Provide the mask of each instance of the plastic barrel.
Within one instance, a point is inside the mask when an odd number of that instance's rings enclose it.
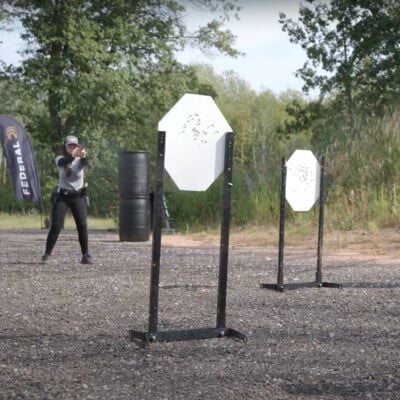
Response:
[[[148,241],[150,233],[150,205],[149,196],[143,196],[134,198],[120,199],[119,218],[119,233],[120,241],[130,241],[134,242],[141,241]]]
[[[119,155],[119,192],[120,196],[119,211],[119,235],[120,241],[145,241],[149,240],[150,232],[150,202],[148,189],[149,185],[148,178],[148,171],[149,157],[147,152],[131,151],[121,151]]]
[[[119,192],[121,198],[127,198],[139,196],[148,196],[149,192],[149,156],[147,152],[135,151],[120,151],[119,156]]]

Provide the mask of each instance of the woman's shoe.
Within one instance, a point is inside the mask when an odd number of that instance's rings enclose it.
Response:
[[[92,260],[90,254],[85,254],[82,256],[81,263],[84,264],[92,264]]]
[[[42,257],[41,262],[42,260],[42,264],[46,264],[48,261],[49,256],[50,258],[50,254],[46,254],[46,252]]]

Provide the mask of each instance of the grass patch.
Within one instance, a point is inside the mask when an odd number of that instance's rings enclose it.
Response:
[[[14,214],[0,213],[0,229],[41,229],[44,225],[45,216],[41,217],[39,213],[19,214]],[[89,216],[88,219],[88,223],[89,229],[104,230],[115,229],[115,221],[111,218],[100,218]],[[67,213],[64,226],[65,229],[75,229],[75,223],[71,214]]]

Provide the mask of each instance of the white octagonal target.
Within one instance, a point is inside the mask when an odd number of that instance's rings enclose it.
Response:
[[[185,94],[158,123],[158,131],[166,131],[165,156],[165,168],[180,190],[205,191],[224,170],[225,133],[233,131],[214,101],[210,96],[191,94]]]
[[[320,191],[320,165],[313,153],[309,150],[296,150],[289,159],[286,164],[287,169],[286,182],[286,199],[294,211],[307,211],[311,209],[319,197]]]

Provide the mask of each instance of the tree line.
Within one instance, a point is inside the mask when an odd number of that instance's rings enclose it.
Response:
[[[192,33],[185,25],[183,17],[188,5],[185,1],[109,1],[59,0],[47,1],[9,0],[2,3],[0,14],[0,29],[11,28],[17,20],[24,28],[23,38],[27,45],[22,66],[7,65],[0,61],[0,88],[3,98],[1,113],[13,115],[23,123],[32,138],[40,171],[45,204],[55,183],[54,153],[68,133],[77,135],[88,148],[91,162],[87,173],[90,184],[91,213],[101,216],[115,215],[118,207],[118,150],[149,150],[153,168],[157,123],[169,108],[186,92],[212,95],[235,132],[233,220],[236,224],[275,223],[278,212],[280,161],[283,156],[288,157],[296,148],[310,148],[318,156],[326,155],[329,193],[327,216],[336,227],[348,229],[363,221],[370,224],[396,223],[398,212],[399,143],[400,37],[400,6],[396,0],[333,0],[329,2],[307,1],[299,7],[299,17],[296,21],[281,13],[279,17],[282,28],[307,53],[308,61],[297,73],[304,81],[303,93],[288,91],[277,95],[267,90],[257,94],[240,76],[231,71],[217,75],[209,65],[183,65],[176,61],[176,51],[192,44],[205,50],[214,49],[234,57],[240,55],[234,47],[234,33],[224,30],[223,20],[241,13],[235,1],[192,1],[190,7],[210,8],[217,17]],[[221,204],[220,197],[221,183],[218,179],[206,193],[178,192],[168,177],[166,183],[171,213],[181,227],[211,224],[218,219]],[[13,201],[8,175],[2,162],[0,194],[2,212],[28,211],[30,205]],[[308,99],[307,92],[316,88],[321,95],[316,99]]]

